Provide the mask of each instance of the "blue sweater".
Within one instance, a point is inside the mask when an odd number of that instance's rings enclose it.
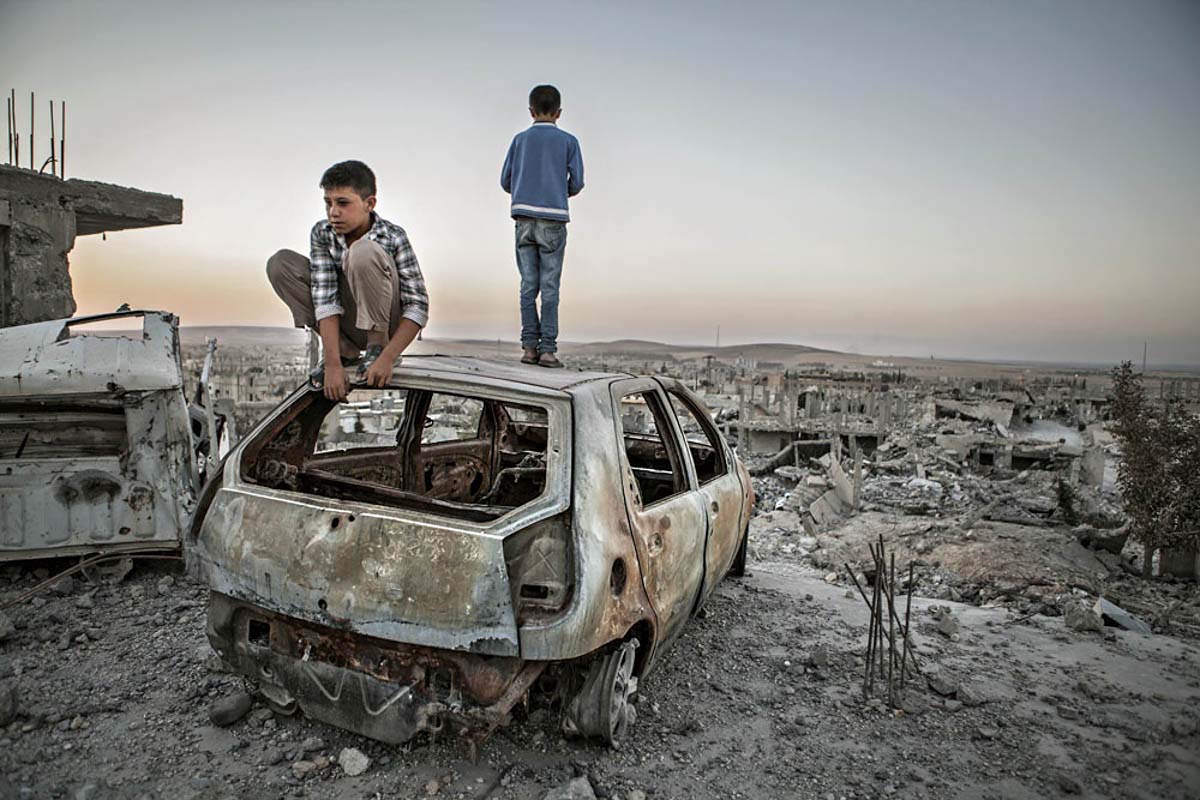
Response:
[[[577,194],[584,188],[584,172],[580,148],[576,138],[550,122],[539,122],[515,136],[509,149],[502,169],[501,187],[512,196],[511,215],[540,218],[565,222],[569,221],[568,198]]]

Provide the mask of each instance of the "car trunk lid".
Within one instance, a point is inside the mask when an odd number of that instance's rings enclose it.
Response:
[[[219,490],[198,534],[192,553],[213,590],[293,617],[386,640],[511,658],[519,655],[517,629],[501,536],[462,523],[413,512],[403,513],[364,504],[329,502],[283,492],[243,491],[234,487]]]

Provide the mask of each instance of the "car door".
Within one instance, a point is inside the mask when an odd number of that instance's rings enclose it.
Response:
[[[696,603],[703,584],[707,517],[704,500],[699,493],[665,396],[653,378],[614,381],[612,392],[618,448],[624,473],[622,483],[626,508],[645,589],[658,621],[660,641],[667,642],[679,634]]]
[[[431,393],[420,423],[419,445],[414,454],[412,474],[408,478],[407,489],[435,499],[475,503],[490,485],[494,466],[493,457],[491,411],[482,400],[443,393]]]
[[[674,379],[659,379],[670,401],[671,408],[686,444],[687,456],[691,461],[708,518],[703,599],[707,599],[729,568],[737,551],[746,522],[743,518],[745,492],[730,448],[719,432],[703,402]]]

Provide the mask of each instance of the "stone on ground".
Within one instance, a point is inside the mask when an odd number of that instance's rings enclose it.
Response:
[[[366,771],[370,764],[370,760],[366,755],[356,748],[344,748],[339,755],[338,762],[345,774],[352,777],[360,775]]]
[[[544,796],[544,800],[595,800],[596,796],[589,781],[586,777],[577,777],[567,783],[552,789]]]
[[[214,725],[221,727],[226,727],[235,723],[249,712],[253,703],[253,699],[248,693],[239,692],[227,697],[216,700],[210,708],[210,718]]]

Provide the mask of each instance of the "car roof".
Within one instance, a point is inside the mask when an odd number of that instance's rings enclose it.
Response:
[[[631,373],[585,371],[566,369],[554,369],[522,364],[516,361],[502,361],[468,357],[437,355],[405,356],[394,372],[394,376],[417,375],[424,377],[440,377],[516,384],[563,392],[577,391],[589,384],[600,382],[609,382],[614,379],[632,377]]]

